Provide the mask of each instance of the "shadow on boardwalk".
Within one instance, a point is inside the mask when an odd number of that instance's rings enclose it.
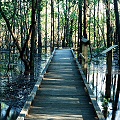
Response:
[[[48,68],[46,73],[43,78],[43,80],[39,88],[31,106],[28,114],[25,119],[26,120],[43,120],[41,119],[48,120],[66,120],[64,119],[73,120],[77,119],[80,120],[98,120],[98,118],[95,111],[91,101],[90,100],[88,93],[85,88],[85,86],[80,74],[74,58],[73,57],[71,50],[67,49],[62,49],[64,50],[56,50],[52,60]]]

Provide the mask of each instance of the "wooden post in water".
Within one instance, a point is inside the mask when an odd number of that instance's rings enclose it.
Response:
[[[87,79],[87,69],[88,55],[88,48],[89,40],[85,38],[82,38],[82,53],[83,57],[82,62],[83,70],[85,74],[85,75]]]

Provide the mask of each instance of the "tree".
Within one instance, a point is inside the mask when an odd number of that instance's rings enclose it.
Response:
[[[58,1],[58,37],[57,46],[59,49],[60,39],[60,34],[59,36],[60,30],[60,11],[59,0]]]
[[[88,4],[87,6],[88,2],[87,0],[84,0],[84,11],[83,9],[84,13],[84,26],[83,24],[84,28],[83,26],[84,30],[83,28],[83,34],[84,38],[87,38],[87,8]]]
[[[30,55],[30,63],[29,67],[31,67],[29,69],[33,71],[34,71],[34,56],[35,48],[35,44],[36,30],[36,17],[37,3],[39,1],[35,0],[32,0],[32,9],[31,22],[31,28],[32,26],[31,35],[31,42]]]
[[[116,28],[116,35],[117,41],[120,40],[120,23],[119,17],[118,6],[118,1],[116,0],[114,0],[114,6],[115,16],[116,20],[115,18]],[[112,118],[113,120],[115,118],[115,114],[117,110],[117,104],[119,99],[120,85],[120,74],[118,74],[117,88],[115,98],[113,109],[114,110]],[[120,70],[120,41],[119,42],[119,72]]]
[[[51,0],[51,46],[50,44],[51,48],[51,53],[53,51],[54,47],[54,2],[55,1]]]
[[[29,31],[27,35],[24,43],[22,47],[21,44],[20,46],[19,39],[12,29],[13,26],[12,25],[10,21],[12,17],[10,18],[9,18],[6,16],[4,11],[3,10],[2,6],[3,6],[2,2],[0,2],[0,11],[1,15],[4,20],[9,31],[13,39],[13,41],[18,51],[19,51],[20,57],[24,64],[25,68],[25,73],[28,73],[26,72],[34,69],[34,48],[35,32],[35,26],[36,24],[35,17],[37,6],[37,0],[33,0],[31,1],[32,7],[31,12],[32,10],[31,21],[31,25],[29,27]],[[31,48],[30,57],[30,61],[29,58],[25,53],[28,42],[29,41],[31,40],[31,46],[30,50]],[[14,16],[15,14],[15,10],[13,14]],[[22,37],[21,37],[21,39],[24,39]],[[29,1],[28,4],[30,4]],[[24,40],[22,40],[20,40],[22,41]]]
[[[112,51],[108,51],[110,52],[107,52],[107,64],[106,62],[107,66],[106,83],[106,90],[105,94],[106,98],[110,98],[111,94],[111,77],[112,63]],[[106,14],[107,18],[106,16],[107,30],[107,46],[108,48],[112,45],[111,36],[112,33],[111,32],[112,28],[110,24],[110,1],[108,0],[106,0]]]
[[[47,31],[47,26],[48,22],[47,24],[48,19],[47,21],[48,17],[47,19],[48,13],[48,9],[47,11],[48,7],[47,8],[48,4],[47,6],[48,2],[47,0],[46,0],[46,4],[45,17],[45,53],[47,53],[47,37],[48,39],[47,34],[48,34]]]
[[[38,6],[37,13],[37,17],[38,23],[37,21],[38,25],[37,23],[38,29],[38,52],[41,56],[42,48],[42,44],[41,31],[41,11],[42,9],[41,0],[38,0]]]
[[[82,53],[82,40],[81,42],[82,36],[82,2],[83,1],[79,0],[78,5],[78,47],[77,45],[78,49],[78,57],[81,56],[79,54]],[[80,59],[80,58],[77,59],[81,60]],[[81,64],[81,61],[80,62]]]

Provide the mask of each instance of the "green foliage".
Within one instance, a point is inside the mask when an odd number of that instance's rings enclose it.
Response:
[[[77,20],[78,15],[77,15],[76,11],[73,11],[70,16],[70,20],[71,19]]]
[[[43,0],[38,4],[40,4],[39,7],[40,7],[40,11],[42,11],[45,6],[46,8],[46,1],[48,5],[48,1],[47,0]]]
[[[4,4],[2,4],[2,7],[3,11],[7,17],[8,19],[13,18],[13,14],[14,16],[16,6],[14,5],[16,5],[15,2],[4,2]]]
[[[107,98],[103,98],[102,106],[104,110],[108,109],[108,105],[110,101],[110,98],[106,99]]]

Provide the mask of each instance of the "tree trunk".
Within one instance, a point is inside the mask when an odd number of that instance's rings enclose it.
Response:
[[[110,98],[111,94],[111,77],[112,63],[112,51],[109,51],[107,54],[107,59],[106,63],[107,61],[106,65],[107,63],[107,67],[106,82],[106,88],[105,95],[107,99]],[[111,33],[110,18],[110,4],[109,0],[106,0],[106,14],[107,18],[106,16],[107,28],[107,47],[110,47],[112,45],[111,40]]]
[[[60,11],[59,4],[59,0],[58,1],[58,37],[57,46],[59,49],[60,41],[60,34],[59,36],[60,30]]]
[[[11,36],[13,39],[13,41],[16,46],[16,47],[18,50],[20,54],[20,57],[23,62],[25,66],[25,74],[26,72],[27,71],[32,70],[33,72],[34,68],[34,51],[35,53],[34,48],[35,40],[34,42],[35,38],[35,15],[37,2],[34,0],[32,0],[32,15],[31,17],[32,21],[31,25],[29,29],[28,35],[26,37],[24,44],[21,46],[18,41],[19,41],[17,36],[15,34],[13,30],[12,29],[12,25],[11,25],[9,20],[6,16],[3,10],[2,9],[2,2],[0,2],[0,12],[3,18],[4,19],[9,32],[10,32]],[[31,48],[30,59],[30,61],[28,56],[26,56],[25,51],[27,47],[28,42],[30,39],[31,37]],[[22,42],[22,39],[21,40]]]
[[[113,104],[113,111],[112,116],[112,120],[115,120],[115,117],[118,105],[119,99],[120,86],[120,75],[118,73],[118,75],[117,88],[115,98],[115,100]]]
[[[97,15],[97,20],[98,18],[97,23],[97,49],[98,49],[100,45],[99,44],[99,37],[100,39],[99,32],[99,4],[100,0],[98,0],[98,4]]]
[[[74,22],[72,18],[71,23],[70,29],[69,40],[69,47],[73,47],[72,34],[73,36],[73,22]]]
[[[114,0],[114,7],[115,15],[116,29],[116,35],[117,41],[118,43],[119,41],[119,46],[120,48],[120,44],[119,40],[120,42],[120,23],[119,16],[118,5],[118,1],[116,0]],[[120,53],[120,49],[119,48],[119,53]],[[119,58],[120,60],[120,57]],[[120,54],[119,54],[119,55],[120,55]]]
[[[84,25],[83,30],[83,34],[84,38],[88,39],[87,38],[87,11],[88,1],[86,0],[84,0],[84,22],[83,27]],[[81,61],[84,62],[81,64],[85,64],[83,66],[85,67],[83,69],[86,77],[87,79],[87,69],[88,55],[87,57],[88,51],[88,45],[82,45],[83,47],[81,48],[83,48],[82,52],[85,58],[86,59]],[[85,44],[84,42],[83,44]]]
[[[38,21],[38,53],[41,57],[42,47],[41,34],[41,0],[38,0],[38,8],[37,12],[38,12],[37,16],[38,18],[37,17]]]
[[[118,1],[116,0],[114,0],[114,7],[116,22],[116,38],[118,38],[117,42],[119,39],[119,72],[120,70],[120,22],[119,18],[118,5]],[[114,112],[112,120],[113,119],[114,119],[115,112],[117,111],[117,106],[119,98],[120,86],[120,74],[118,74],[118,78],[117,87],[115,99],[113,108]]]
[[[76,50],[77,44],[77,38],[76,40],[77,36],[77,20],[75,20],[75,41],[74,46]]]
[[[83,30],[83,34],[84,38],[88,39],[87,38],[87,0],[84,0],[84,22],[83,27],[84,25]]]
[[[95,9],[96,4],[95,6],[95,0],[94,1],[94,48],[96,45],[95,46],[96,36],[96,21],[95,16],[96,16],[95,12],[96,14]]]
[[[65,47],[67,47],[68,43],[68,35],[67,37],[68,33],[68,27],[67,29],[68,25],[68,0],[66,0],[66,8],[64,12],[65,18],[65,25],[64,29],[65,29],[64,35],[65,41]]]
[[[51,0],[51,43],[50,48],[51,46],[51,53],[53,51],[54,47],[54,2],[55,1]]]
[[[36,15],[36,0],[32,0],[32,13],[31,20],[32,18],[31,25],[33,26],[32,30],[31,41],[30,56],[30,69],[33,73],[34,69],[34,57],[35,47],[35,43],[36,29],[36,17],[35,19]]]
[[[46,0],[46,9],[45,22],[45,54],[47,54],[47,33],[48,35],[47,30],[47,18],[48,14],[47,7],[48,1]]]
[[[82,63],[82,59],[81,61],[80,56],[79,54],[82,53],[82,41],[81,43],[82,35],[82,1],[79,0],[78,7],[79,11],[78,18],[78,41],[77,46],[78,50],[78,59],[80,63]]]

